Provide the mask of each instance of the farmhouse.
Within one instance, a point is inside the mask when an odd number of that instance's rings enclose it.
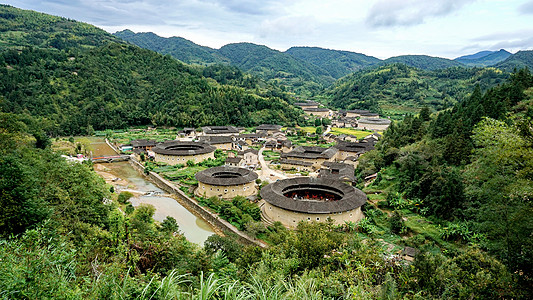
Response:
[[[170,165],[185,164],[190,160],[196,163],[198,163],[209,158],[215,159],[214,155],[215,147],[204,142],[196,142],[174,141],[170,141],[161,143],[152,149],[155,154],[155,162],[163,162]]]
[[[346,221],[356,222],[364,218],[360,208],[367,200],[366,195],[361,191],[338,180],[322,178],[298,177],[296,178],[286,179],[275,182],[266,186],[261,189],[261,197],[267,202],[262,207],[263,214],[266,219],[273,222],[277,221],[281,222],[284,226],[292,228],[296,227],[300,221],[316,221],[323,222],[330,218],[336,224],[342,224]]]
[[[155,140],[150,140],[140,139],[138,140],[131,140],[132,150],[139,149],[145,151],[150,150],[157,145]]]
[[[358,128],[359,128],[367,130],[372,130],[381,131],[386,130],[389,126],[391,122],[391,121],[387,119],[377,118],[362,118],[358,120]]]
[[[195,195],[207,198],[214,196],[225,199],[231,199],[237,196],[242,196],[247,197],[255,195],[257,192],[255,185],[255,180],[259,177],[256,173],[250,170],[243,168],[224,166],[207,169],[203,171],[196,173],[195,177],[198,181],[198,186],[195,191]]]

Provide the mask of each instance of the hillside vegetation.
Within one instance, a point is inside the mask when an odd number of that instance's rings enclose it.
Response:
[[[513,54],[506,51],[507,50],[502,49],[498,51],[484,51],[477,53],[473,55],[463,56],[455,59],[455,61],[461,62],[465,65],[470,66],[475,66],[480,67],[491,66],[503,61]]]
[[[8,48],[15,48],[20,49],[23,47],[54,48],[59,50],[73,48],[89,48],[103,45],[109,42],[123,43],[121,40],[92,25],[72,20],[66,18],[53,16],[32,11],[22,10],[6,5],[0,3],[0,50]]]
[[[392,64],[374,69],[363,70],[347,76],[335,83],[335,85],[325,91],[323,101],[334,107],[345,109],[368,109],[388,116],[397,117],[418,111],[422,107],[427,106],[436,111],[450,107],[460,100],[464,99],[473,91],[473,87],[478,84],[485,90],[503,82],[509,75],[493,68],[464,68],[460,67],[431,71],[424,71],[401,64]]]
[[[288,98],[286,94],[264,85],[260,87],[254,79],[232,71],[231,67],[200,69],[190,67],[170,57],[122,43],[111,42],[98,46],[105,38],[96,39],[94,48],[86,49],[86,44],[78,44],[73,37],[72,44],[79,46],[61,50],[28,47],[21,50],[9,49],[20,44],[4,40],[7,49],[0,53],[0,109],[5,112],[22,113],[44,117],[49,120],[50,134],[81,134],[103,129],[120,128],[135,125],[182,126],[195,127],[206,125],[227,125],[250,126],[265,123],[297,124],[301,112],[287,104]],[[13,19],[26,23],[36,18],[42,18],[41,31],[54,32],[57,18],[50,16],[48,22],[44,21],[46,15],[2,6],[13,15]],[[75,28],[90,28],[89,24],[71,26]],[[101,34],[110,41],[116,39],[108,34]],[[31,32],[28,26],[17,29]],[[100,32],[98,28],[89,31]],[[68,33],[76,38],[75,33]]]

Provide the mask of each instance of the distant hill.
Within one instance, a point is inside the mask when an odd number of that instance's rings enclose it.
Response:
[[[435,70],[448,68],[453,67],[464,66],[461,63],[451,60],[443,58],[424,55],[403,55],[389,58],[381,62],[381,65],[384,65],[394,63],[402,63],[408,66],[414,67],[423,70]]]
[[[143,48],[152,50],[164,54],[168,54],[186,63],[193,64],[204,64],[223,63],[228,61],[218,55],[216,49],[198,45],[186,39],[179,37],[163,38],[151,32],[135,33],[127,29],[112,34],[124,40]]]
[[[497,51],[482,51],[475,54],[463,56],[457,58],[454,60],[468,66],[476,66],[480,67],[491,66],[503,61],[513,54],[503,49]]]
[[[511,72],[512,72],[516,69],[517,70],[527,67],[531,70],[533,69],[533,50],[523,50],[525,51],[520,51],[510,56],[505,60],[495,65],[494,67]]]
[[[458,101],[465,99],[478,83],[483,91],[503,82],[510,75],[494,68],[474,68],[456,67],[432,71],[427,71],[397,63],[374,68],[358,71],[339,80],[331,87],[325,91],[323,101],[331,106],[342,109],[366,109],[399,119],[405,114],[417,112],[422,106],[427,106],[437,111],[450,107]]]
[[[337,79],[359,70],[365,67],[375,65],[381,61],[380,59],[362,54],[353,52],[345,51],[333,50],[315,47],[290,47],[285,53],[304,61],[311,63],[327,71],[330,76]]]
[[[0,4],[0,50],[8,48],[19,48],[28,46],[42,48],[68,49],[71,48],[89,48],[103,45],[109,42],[117,42],[122,43],[122,41],[103,30],[92,25],[64,18],[28,10],[22,10],[8,5]]]

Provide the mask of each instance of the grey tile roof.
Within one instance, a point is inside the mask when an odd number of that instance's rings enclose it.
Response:
[[[221,166],[207,169],[203,171],[196,173],[195,178],[200,182],[211,185],[223,186],[238,185],[245,184],[256,180],[259,176],[254,172],[244,168],[225,166]]]
[[[204,142],[195,142],[173,141],[166,141],[168,142],[161,143],[152,149],[152,151],[158,154],[183,156],[203,154],[213,152],[217,149],[216,148]]]
[[[367,200],[366,194],[361,191],[338,180],[334,180],[321,178],[299,177],[296,178],[284,179],[268,185],[262,188],[261,193],[262,198],[267,202],[275,206],[288,210],[298,212],[316,214],[320,214],[349,211],[362,206]],[[287,197],[283,194],[295,190],[313,190],[330,193],[340,196],[340,199],[335,201],[304,201]]]

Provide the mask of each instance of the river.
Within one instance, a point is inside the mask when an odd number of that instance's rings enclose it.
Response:
[[[116,191],[127,190],[132,192],[135,196],[129,200],[135,207],[143,203],[153,205],[156,209],[155,213],[153,217],[156,221],[162,221],[168,216],[174,217],[179,225],[180,230],[189,241],[202,245],[207,238],[215,232],[212,229],[207,223],[190,212],[164,191],[151,182],[147,180],[142,176],[127,162],[119,162],[115,163],[94,164],[95,171],[110,184],[114,186]],[[109,147],[102,138],[90,138],[92,147],[93,157],[99,156],[116,155],[112,148]],[[149,192],[152,195],[144,195]]]

